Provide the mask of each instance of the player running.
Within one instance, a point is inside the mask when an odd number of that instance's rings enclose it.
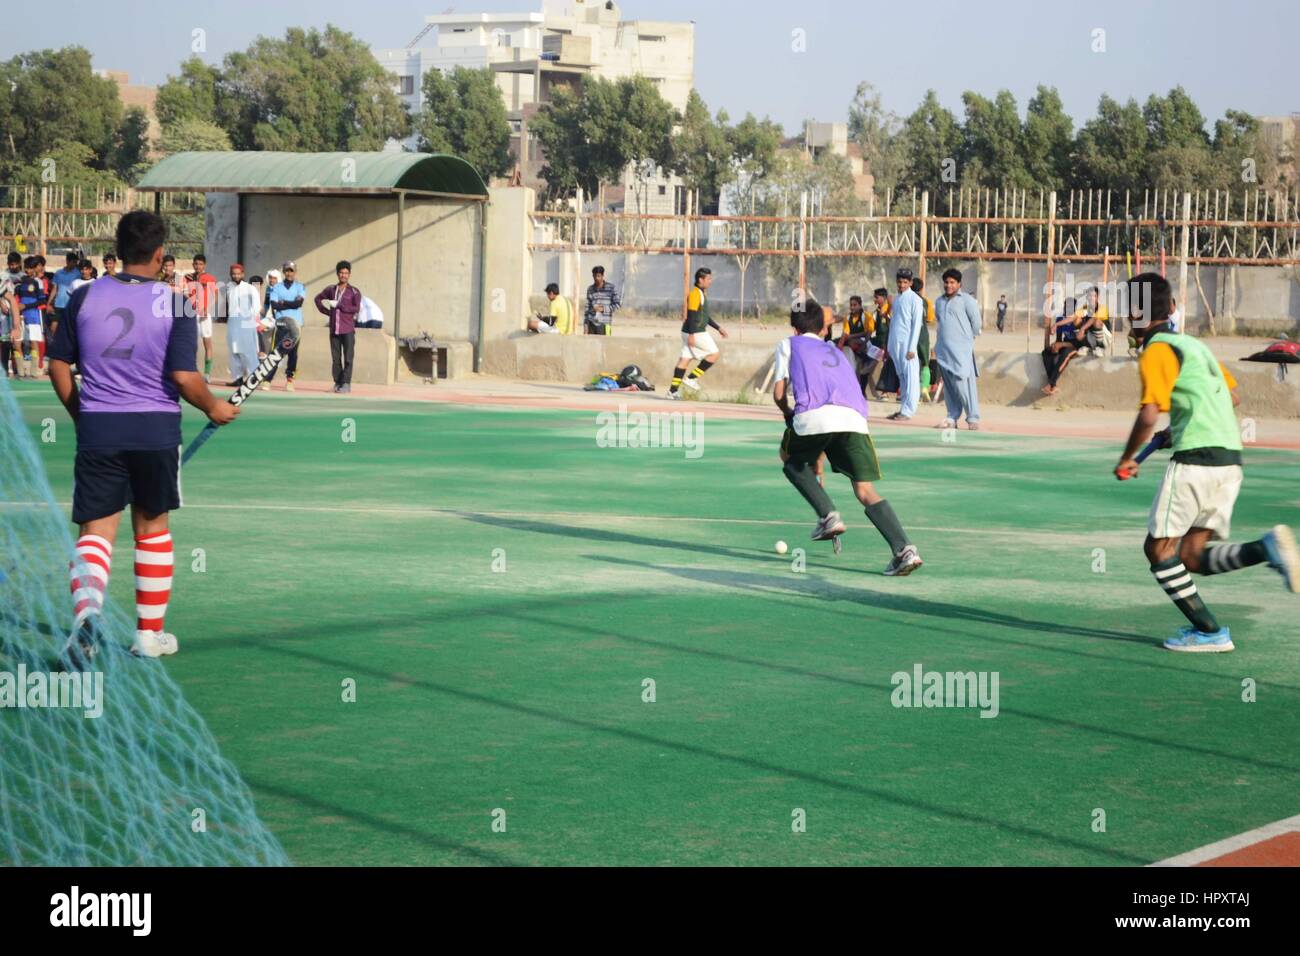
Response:
[[[1140,410],[1115,473],[1120,479],[1137,476],[1136,455],[1152,436],[1160,412],[1169,412],[1173,455],[1151,509],[1145,548],[1153,576],[1190,623],[1164,642],[1165,649],[1188,652],[1226,652],[1234,649],[1228,627],[1221,627],[1201,598],[1190,574],[1218,574],[1265,562],[1281,574],[1289,591],[1300,591],[1300,559],[1293,534],[1286,525],[1278,525],[1257,540],[1243,544],[1212,543],[1228,538],[1233,508],[1243,480],[1241,439],[1234,411],[1238,402],[1235,379],[1202,342],[1189,336],[1170,332],[1171,291],[1169,282],[1154,272],[1130,279],[1129,294],[1133,332],[1143,346],[1139,362],[1142,385]]]
[[[238,408],[213,396],[196,369],[197,325],[178,311],[172,291],[158,281],[167,229],[160,216],[139,210],[121,217],[115,241],[125,269],[74,291],[49,351],[52,385],[77,427],[72,518],[81,527],[70,575],[74,607],[73,637],[69,641],[69,653],[93,657],[98,641],[98,616],[102,610],[121,513],[129,503],[134,534],[137,623],[132,651],[139,656],[156,657],[177,652],[177,640],[162,627],[172,585],[173,546],[167,515],[181,505],[179,463],[181,436],[180,396],[219,425],[235,419]],[[76,365],[82,377],[80,391],[74,381],[71,366]]]
[[[679,389],[684,385],[694,391],[699,391],[698,381],[720,357],[720,352],[708,329],[716,329],[725,339],[728,333],[710,317],[707,296],[707,291],[713,281],[710,268],[702,267],[695,272],[695,284],[689,294],[687,304],[687,317],[681,329],[683,345],[666,398],[673,400],[680,399]],[[686,370],[694,358],[699,364],[686,376]]]
[[[915,545],[911,542],[888,501],[879,496],[871,483],[882,476],[868,426],[868,407],[851,364],[836,343],[821,340],[824,321],[821,304],[810,298],[791,311],[791,324],[797,333],[779,342],[776,353],[773,396],[788,422],[781,448],[785,476],[818,514],[819,520],[812,534],[812,540],[834,540],[847,529],[829,496],[816,479],[815,466],[824,452],[834,471],[848,477],[867,516],[889,545],[893,558],[883,573],[888,576],[906,576],[924,564]],[[869,346],[873,358],[882,354],[875,346]]]

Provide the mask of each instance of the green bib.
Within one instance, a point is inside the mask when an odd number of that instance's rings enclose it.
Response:
[[[1174,453],[1203,448],[1218,448],[1239,451],[1243,448],[1230,390],[1215,356],[1200,340],[1184,334],[1160,332],[1151,337],[1147,344],[1162,342],[1171,347],[1179,359],[1180,366],[1171,397],[1170,421]]]

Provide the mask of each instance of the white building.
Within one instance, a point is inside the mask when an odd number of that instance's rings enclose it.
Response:
[[[428,45],[394,50],[374,50],[377,60],[396,77],[395,89],[413,113],[422,106],[422,75],[434,67],[448,73],[457,66],[493,69],[503,95],[513,131],[512,150],[519,160],[522,183],[540,189],[539,172],[545,161],[528,137],[528,119],[549,101],[556,86],[576,86],[586,74],[611,79],[641,75],[651,80],[670,104],[684,112],[693,83],[694,24],[644,20],[625,21],[613,0],[544,0],[541,12],[449,14],[426,16],[424,34],[434,34]],[[683,192],[679,178],[659,174],[649,183],[646,196],[632,198],[634,177],[630,172],[604,192],[606,207],[638,206],[649,212],[671,212],[681,206]],[[402,145],[415,148],[414,138]]]

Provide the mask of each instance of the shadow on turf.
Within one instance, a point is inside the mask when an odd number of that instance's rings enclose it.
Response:
[[[787,593],[793,589],[856,602],[866,601],[896,610],[1051,633],[1145,644],[1153,643],[1149,637],[1086,627],[1022,619],[909,596],[850,588],[806,579],[796,583],[787,578],[775,579],[766,575],[753,575],[754,581],[769,584],[776,579],[782,582],[775,590]],[[552,524],[531,519],[490,515],[468,512],[454,512],[459,516],[472,521],[510,529],[609,543],[665,548],[677,553],[685,551],[735,559],[755,560],[770,563],[769,552],[698,544],[632,534],[627,532]],[[713,575],[717,583],[747,585],[738,581],[743,575],[726,572],[713,572],[692,568],[684,575],[696,580]],[[596,560],[606,563],[617,563],[677,573],[671,569],[643,562],[630,561],[606,556],[591,556]],[[815,566],[834,568],[825,564]]]
[[[637,743],[740,766],[767,774],[774,774],[840,791],[868,797],[912,811],[940,816],[964,823],[986,826],[1007,834],[1041,840],[1125,864],[1146,864],[1148,859],[1131,853],[1052,833],[1032,827],[891,793],[881,789],[783,766],[747,756],[727,753],[701,746],[602,723],[425,679],[403,676],[406,685],[481,705],[485,705],[591,732],[603,733]],[[349,673],[362,673],[386,681],[394,676],[382,670],[369,668],[353,660],[342,660],[296,648],[291,650],[263,644],[263,649],[295,658],[310,660],[334,670],[340,668]],[[389,829],[394,825],[381,820],[375,824]],[[422,834],[425,839],[441,842]],[[343,814],[340,808],[331,808]]]
[[[493,851],[485,850],[440,837],[378,817],[325,801],[269,783],[244,776],[244,780],[257,793],[268,795],[306,807],[316,811],[342,817],[370,828],[387,832],[395,836],[417,841],[437,849],[464,854],[482,863],[497,866],[516,866],[520,864]],[[394,862],[385,865],[399,865]]]
[[[1138,733],[1002,706],[999,713],[1104,736],[1121,738],[1148,746],[1171,749],[1203,757],[1232,761],[1261,769],[1300,775],[1300,768],[1284,764],[1202,746],[1171,741]],[[887,696],[895,690],[894,684],[877,683],[719,651],[619,633],[614,637],[623,642],[651,647],[657,650],[682,653],[860,688],[878,691]],[[513,612],[501,612],[506,616],[522,622],[540,624],[550,627],[562,626],[569,631],[583,632],[593,637],[610,637],[610,632],[566,621],[563,625],[540,616],[531,616]],[[1053,650],[1040,645],[1004,641],[1039,650]],[[961,636],[961,632],[932,627],[928,629]]]

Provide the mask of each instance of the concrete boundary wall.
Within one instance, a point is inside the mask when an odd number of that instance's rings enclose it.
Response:
[[[584,384],[599,372],[617,372],[628,364],[637,364],[660,392],[665,391],[681,345],[676,339],[655,338],[529,335],[490,342],[485,349],[483,371],[503,377]],[[1136,362],[1129,357],[1077,358],[1067,369],[1060,382],[1061,391],[1050,399],[1039,392],[1046,381],[1041,356],[1037,353],[997,352],[980,354],[980,394],[982,402],[1015,406],[1033,405],[1128,410],[1135,409],[1140,394]],[[1300,418],[1300,374],[1294,372],[1279,382],[1275,366],[1240,362],[1226,362],[1239,384],[1243,407],[1257,417]],[[772,361],[774,346],[723,343],[721,361],[704,377],[706,391],[718,399],[728,399],[743,391],[751,401],[757,397],[752,390],[763,382]]]
[[[1203,331],[1207,314],[1201,293],[1216,317],[1216,334],[1273,334],[1300,329],[1300,269],[1276,266],[1205,266],[1200,269],[1201,291],[1197,289],[1194,269],[1189,268],[1186,301],[1179,303],[1193,331]],[[581,258],[584,274],[594,265],[605,265],[608,278],[620,288],[626,310],[652,312],[680,310],[683,295],[682,258],[675,254],[607,253],[585,250]],[[1044,263],[1004,262],[946,260],[940,265],[928,263],[926,295],[938,294],[942,270],[952,265],[963,272],[963,289],[975,296],[991,321],[999,294],[1007,294],[1013,324],[1021,330],[1030,311],[1031,289],[1040,297],[1047,277]],[[861,294],[869,304],[872,289],[882,285],[894,292],[893,274],[901,264],[916,269],[916,258],[809,259],[807,288],[818,298],[843,310],[850,294]],[[746,315],[753,315],[756,301],[769,313],[788,309],[795,275],[792,259],[774,264],[755,255],[745,274]],[[715,272],[709,300],[714,313],[723,317],[735,316],[739,311],[741,270],[735,256],[700,254],[692,256],[691,269],[706,265]],[[533,250],[531,255],[537,293],[552,280],[566,290],[574,288],[572,253],[553,250]],[[1070,293],[1102,280],[1100,264],[1075,264],[1058,260],[1053,279]],[[1171,259],[1166,270],[1177,297],[1179,280],[1179,265]],[[1108,278],[1112,283],[1127,274],[1122,260],[1110,266]]]

